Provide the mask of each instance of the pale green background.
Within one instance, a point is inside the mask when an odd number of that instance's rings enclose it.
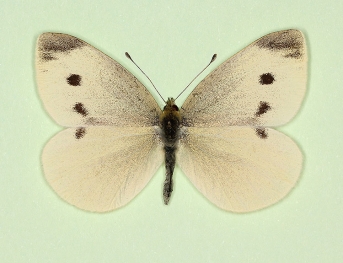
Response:
[[[1,98],[0,111],[0,162],[1,166],[0,187],[0,262],[343,262],[343,144],[343,14],[343,0],[238,1],[44,1],[0,1],[0,24],[0,72]],[[161,198],[164,169],[160,169],[146,188],[127,207],[105,214],[93,214],[77,209],[58,198],[45,181],[41,170],[40,155],[46,141],[61,129],[44,111],[37,93],[34,69],[34,51],[36,38],[43,32],[50,31],[68,33],[81,38],[113,57],[133,72],[152,90],[150,85],[124,55],[127,50],[155,82],[164,97],[177,95],[209,60],[214,52],[219,56],[212,69],[254,40],[268,33],[289,28],[297,28],[303,31],[307,39],[310,58],[309,76],[307,96],[297,117],[281,129],[298,143],[305,155],[304,170],[295,190],[282,201],[273,206],[258,212],[243,214],[224,212],[210,203],[199,194],[180,170],[176,168],[175,191],[169,206],[164,206]],[[195,84],[186,93],[191,92]]]

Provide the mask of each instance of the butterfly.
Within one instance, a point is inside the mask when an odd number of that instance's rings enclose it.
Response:
[[[182,107],[178,107],[172,97],[168,99],[163,109],[138,79],[120,64],[89,44],[73,36],[59,33],[44,33],[37,39],[36,56],[36,76],[39,93],[46,110],[57,123],[67,128],[55,135],[46,145],[42,154],[43,170],[47,181],[60,197],[76,207],[93,212],[104,212],[116,209],[128,203],[142,190],[161,165],[165,161],[166,176],[163,193],[164,203],[168,204],[173,188],[173,174],[176,163],[199,191],[219,208],[234,212],[248,212],[264,208],[277,202],[287,195],[297,182],[302,168],[302,154],[295,142],[284,134],[270,127],[282,125],[291,120],[299,109],[305,94],[307,78],[307,53],[304,35],[298,30],[291,29],[268,34],[257,40],[224,62],[201,81],[186,99]]]

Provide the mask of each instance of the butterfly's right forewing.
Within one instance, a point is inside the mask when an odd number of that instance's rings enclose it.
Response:
[[[97,49],[77,38],[69,35],[57,33],[44,33],[38,38],[36,52],[36,73],[39,92],[45,107],[48,112],[60,125],[68,127],[91,126],[95,125],[106,126],[114,126],[137,127],[157,125],[158,117],[161,111],[157,103],[147,89],[128,71],[120,64]]]

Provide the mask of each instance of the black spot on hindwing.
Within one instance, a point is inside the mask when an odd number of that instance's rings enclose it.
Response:
[[[271,109],[271,108],[268,102],[266,102],[260,101],[260,103],[257,110],[255,114],[256,117],[259,117],[264,114]]]
[[[73,106],[73,110],[85,117],[86,116],[88,115],[88,111],[87,110],[82,103],[78,102]]]
[[[268,134],[265,129],[266,128],[256,128],[255,131],[256,134],[259,138],[264,139],[268,138]]]
[[[274,76],[270,73],[265,73],[261,75],[260,76],[259,83],[262,85],[268,85],[272,84],[275,80]]]
[[[81,128],[77,128],[75,133],[75,137],[76,139],[80,139],[84,137],[86,133],[86,129],[83,127],[79,127]]]
[[[81,76],[77,74],[70,74],[70,75],[67,79],[67,83],[72,86],[81,86]]]

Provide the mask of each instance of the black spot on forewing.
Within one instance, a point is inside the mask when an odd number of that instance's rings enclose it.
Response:
[[[268,138],[268,134],[265,129],[266,128],[256,128],[255,131],[256,134],[259,138],[264,139]]]
[[[264,114],[271,109],[271,108],[268,102],[266,102],[260,101],[260,103],[257,110],[255,114],[257,118],[258,117],[259,117]]]
[[[67,79],[68,84],[72,86],[81,86],[81,76],[77,74],[71,74]]]
[[[57,58],[55,54],[58,53],[68,53],[72,50],[75,49],[80,48],[85,45],[86,45],[86,43],[77,38],[74,37],[69,35],[57,33],[45,33],[40,36],[38,40],[38,49],[40,58],[44,61],[56,60]]]
[[[262,85],[268,85],[273,83],[275,79],[274,80],[274,76],[270,73],[265,73],[261,75],[260,74],[260,78],[259,83]]]
[[[87,110],[82,103],[79,102],[74,105],[73,110],[85,117],[86,116],[88,115],[88,111]]]
[[[86,129],[83,127],[79,127],[81,128],[77,128],[75,133],[75,137],[76,139],[80,139],[84,137],[86,133]]]
[[[264,48],[273,51],[282,51],[284,57],[289,58],[293,58],[297,59],[303,57],[304,41],[302,35],[299,31],[295,30],[287,30],[285,31],[272,33],[265,36],[256,41],[256,45],[261,48]]]

